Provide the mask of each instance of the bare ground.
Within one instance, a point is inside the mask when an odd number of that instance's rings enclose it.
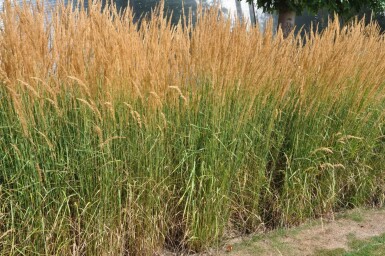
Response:
[[[291,229],[281,230],[253,236],[238,238],[227,241],[223,247],[205,255],[218,255],[241,256],[259,255],[263,256],[274,255],[312,255],[319,250],[349,249],[348,244],[351,237],[362,240],[381,235],[385,233],[385,209],[358,209],[341,213],[326,220],[324,219],[310,222]]]

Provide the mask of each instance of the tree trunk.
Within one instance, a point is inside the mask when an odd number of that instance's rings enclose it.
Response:
[[[289,34],[293,31],[295,24],[296,11],[289,10],[285,9],[287,10],[279,10],[278,25],[278,29],[281,28],[283,33],[283,37],[286,38],[290,35]]]

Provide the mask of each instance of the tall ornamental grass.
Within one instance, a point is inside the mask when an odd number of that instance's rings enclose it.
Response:
[[[167,250],[177,252],[198,252],[217,245],[231,234],[245,234],[272,228],[295,225],[307,219],[329,215],[337,210],[361,206],[382,206],[385,199],[385,41],[376,24],[364,25],[360,20],[341,28],[336,17],[322,33],[309,33],[304,37],[291,36],[284,40],[281,32],[273,36],[271,27],[264,32],[241,23],[233,24],[218,14],[218,10],[200,11],[195,26],[187,14],[177,26],[163,17],[162,5],[139,25],[133,23],[132,9],[119,13],[113,7],[103,8],[99,2],[86,9],[61,5],[51,11],[43,9],[45,4],[14,6],[7,0],[0,15],[0,214],[0,251],[2,255],[153,255]]]

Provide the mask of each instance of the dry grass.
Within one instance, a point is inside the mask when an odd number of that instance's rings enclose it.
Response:
[[[284,40],[282,34],[272,35],[272,25],[264,32],[225,20],[215,8],[205,12],[199,10],[197,22],[193,27],[188,16],[175,26],[162,16],[162,5],[139,25],[134,24],[131,9],[119,14],[112,8],[102,10],[100,2],[86,9],[60,5],[50,13],[41,3],[36,6],[13,7],[6,0],[4,12],[0,13],[0,98],[0,153],[0,215],[0,250],[3,255],[39,253],[72,255],[119,254],[147,255],[167,249],[195,252],[219,242],[228,230],[249,233],[260,229],[297,224],[308,218],[320,216],[341,208],[367,204],[382,205],[385,199],[384,167],[385,39],[375,24],[367,26],[360,22],[341,28],[337,17],[322,34],[310,33],[304,38],[292,36]]]
[[[316,89],[318,96],[333,94],[337,98],[347,90],[351,90],[352,82],[360,85],[359,93],[375,93],[382,82],[385,65],[384,38],[374,24],[366,28],[361,21],[340,29],[337,18],[321,35],[312,33],[308,35],[304,47],[302,38],[293,36],[287,40],[283,40],[282,35],[272,36],[271,27],[263,34],[258,27],[247,29],[243,23],[233,26],[214,10],[204,13],[200,10],[196,27],[191,26],[191,19],[184,18],[179,25],[174,26],[160,15],[163,9],[161,5],[139,28],[133,22],[132,12],[129,8],[120,16],[115,9],[101,10],[101,4],[93,4],[86,10],[62,5],[53,10],[44,10],[43,5],[39,5],[29,8],[11,7],[10,2],[6,0],[5,11],[0,15],[4,26],[0,37],[1,51],[1,70],[2,78],[13,90],[21,83],[36,95],[41,89],[41,79],[54,91],[63,86],[77,85],[88,94],[95,94],[100,85],[104,90],[118,94],[123,93],[140,97],[152,92],[163,98],[170,88],[178,88],[182,91],[194,89],[197,84],[209,83],[219,95],[229,89],[250,90],[253,94],[265,89],[278,90],[282,99],[293,86],[303,94]]]

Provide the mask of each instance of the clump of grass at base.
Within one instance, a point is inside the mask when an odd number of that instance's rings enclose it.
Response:
[[[384,255],[385,251],[385,234],[379,236],[373,237],[369,239],[360,240],[353,236],[348,236],[349,244],[349,249],[347,250],[341,248],[330,250],[320,250],[316,251],[315,256],[321,256],[325,255],[330,256],[336,255],[347,256],[365,256]]]
[[[338,248],[336,249],[321,250],[317,250],[314,255],[317,256],[339,256],[346,255],[346,250],[342,248]]]
[[[350,245],[351,251],[348,253],[346,253],[346,256],[375,255],[383,255],[385,252],[385,234],[369,239],[363,240],[353,239],[350,241]]]
[[[175,251],[198,252],[218,243],[230,227],[246,234],[259,229],[292,225],[345,207],[383,204],[385,190],[384,103],[384,86],[385,62],[384,39],[373,24],[367,27],[358,22],[341,30],[337,21],[320,35],[309,35],[304,46],[300,37],[287,39],[238,24],[234,26],[213,12],[201,13],[195,27],[189,23],[172,26],[162,15],[161,8],[139,27],[133,23],[131,9],[119,16],[115,9],[102,10],[99,2],[86,11],[60,6],[50,16],[39,7],[12,7],[7,2],[0,18],[5,27],[0,32],[0,72],[1,76],[0,129],[0,241],[2,254],[81,254],[146,255],[166,249]]]

